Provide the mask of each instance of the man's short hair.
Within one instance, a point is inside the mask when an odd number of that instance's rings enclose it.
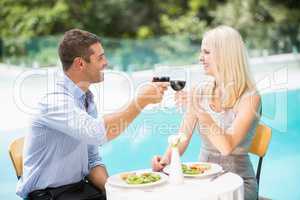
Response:
[[[69,69],[73,62],[76,57],[80,57],[84,59],[85,61],[90,62],[90,56],[94,53],[92,49],[90,49],[90,46],[98,42],[100,43],[100,38],[94,34],[90,33],[90,32],[78,29],[71,29],[65,33],[63,38],[59,45],[59,49],[58,51],[61,62],[62,62],[63,70],[66,71]]]

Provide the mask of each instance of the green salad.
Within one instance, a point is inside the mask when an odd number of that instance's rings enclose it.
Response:
[[[212,167],[208,164],[194,164],[189,166],[185,164],[182,164],[182,170],[184,174],[191,175],[196,175],[204,173],[205,171],[211,168]]]
[[[152,183],[157,181],[161,179],[160,175],[153,173],[145,173],[137,175],[137,174],[134,173],[132,174],[123,175],[121,178],[128,184],[135,184],[135,185],[139,184],[143,184]]]

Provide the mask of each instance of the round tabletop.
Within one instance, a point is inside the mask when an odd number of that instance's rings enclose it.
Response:
[[[206,178],[184,178],[184,183],[180,185],[172,185],[168,182],[155,186],[150,187],[138,188],[125,188],[121,187],[113,186],[108,183],[107,182],[105,186],[106,190],[107,200],[163,200],[171,199],[174,200],[182,200],[187,198],[190,200],[197,200],[201,199],[210,200],[244,200],[244,192],[243,179],[236,174],[230,172],[220,176],[211,182],[210,177]]]

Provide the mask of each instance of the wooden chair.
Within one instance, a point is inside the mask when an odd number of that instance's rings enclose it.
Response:
[[[260,180],[261,170],[263,159],[266,154],[271,139],[272,131],[268,126],[261,124],[259,124],[256,130],[256,133],[251,144],[249,152],[258,156],[259,158],[259,160],[257,168],[256,177],[258,185],[259,187]]]
[[[16,175],[18,179],[22,176],[23,168],[23,153],[24,137],[20,137],[22,138],[15,139],[9,146],[9,149],[8,149],[10,157],[12,161],[13,165],[15,169]]]

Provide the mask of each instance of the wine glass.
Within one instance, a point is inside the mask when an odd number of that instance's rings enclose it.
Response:
[[[186,81],[187,73],[185,68],[181,67],[173,67],[170,71],[170,85],[173,90],[177,92],[178,92],[184,89],[186,85]],[[181,112],[183,111],[179,108],[178,107],[177,111]],[[175,103],[174,101],[174,105],[175,107]]]
[[[184,88],[186,84],[186,78],[184,69],[172,69],[171,74],[171,79],[170,83],[171,87],[174,91],[179,91],[183,89],[184,89]]]
[[[156,64],[154,70],[152,81],[155,82],[170,82],[170,85],[173,90],[177,92],[183,90],[186,84],[187,70],[183,67],[174,66],[168,65]],[[174,95],[173,93],[169,93],[167,92],[164,97],[163,100],[160,105],[160,108],[165,108],[171,105],[170,107],[176,107],[175,104],[174,99]],[[167,105],[168,106],[163,106],[163,105]]]
[[[154,66],[153,79],[152,77],[152,82],[169,82],[170,80],[169,72],[170,68],[170,66],[169,65],[157,64]],[[163,109],[166,107],[164,106],[166,102],[165,103],[165,98],[163,98],[163,99],[159,106],[161,108],[159,109]]]
[[[152,81],[155,82],[168,82],[170,81],[169,72],[170,66],[166,65],[158,64],[156,64],[154,70],[153,77]]]

